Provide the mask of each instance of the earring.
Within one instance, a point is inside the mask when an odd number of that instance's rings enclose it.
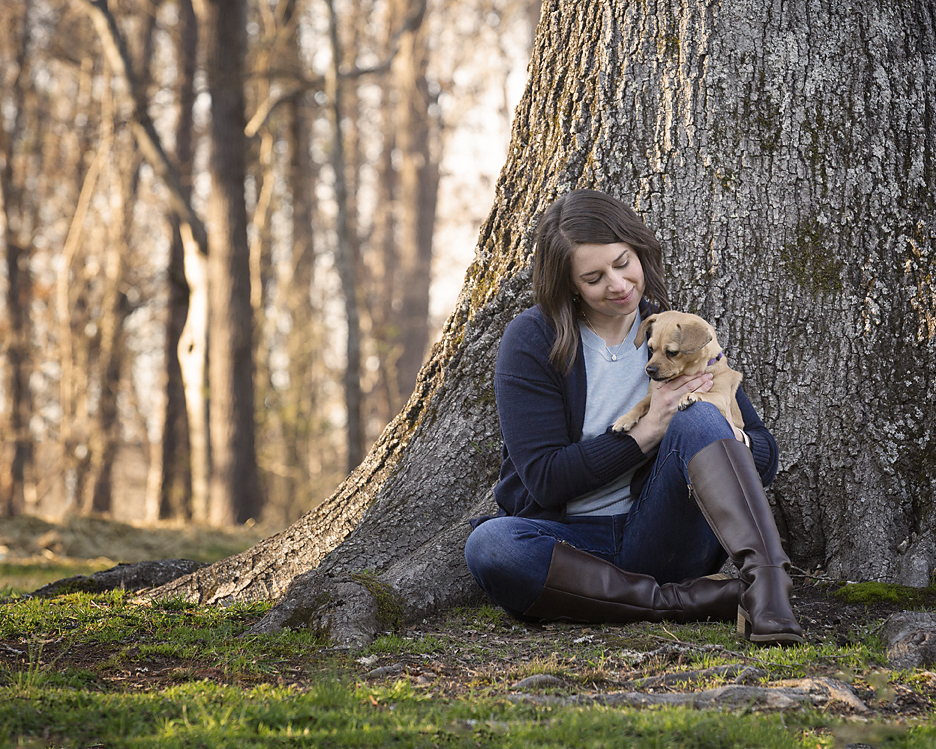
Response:
[[[581,301],[581,297],[578,293],[574,293],[572,297],[573,302],[577,304]]]

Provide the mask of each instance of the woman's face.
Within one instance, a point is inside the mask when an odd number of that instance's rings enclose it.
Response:
[[[632,315],[637,309],[645,288],[645,280],[640,260],[631,246],[623,242],[607,244],[581,244],[576,247],[572,255],[572,283],[581,298],[583,309],[593,322],[600,315],[615,317]]]

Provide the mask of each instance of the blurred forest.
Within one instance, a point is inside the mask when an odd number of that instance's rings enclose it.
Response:
[[[0,8],[0,367],[0,515],[93,515],[146,523],[167,520],[228,525],[252,520],[283,528],[330,494],[409,398],[426,353],[454,302],[507,149],[511,111],[520,94],[540,7],[536,0],[23,0]]]

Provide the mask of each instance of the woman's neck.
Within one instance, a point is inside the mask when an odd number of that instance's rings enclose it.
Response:
[[[628,315],[616,316],[600,314],[593,311],[587,312],[583,308],[582,315],[587,326],[597,335],[604,340],[606,346],[614,346],[623,342],[627,337],[637,317],[637,310]]]

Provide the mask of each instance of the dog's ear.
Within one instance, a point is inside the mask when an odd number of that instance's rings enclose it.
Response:
[[[638,328],[635,339],[635,348],[639,348],[644,342],[647,336],[652,334],[652,326],[658,316],[655,314],[643,320]]]
[[[692,354],[697,352],[705,346],[713,339],[713,335],[703,323],[694,321],[687,322],[676,325],[680,332],[679,343],[679,350],[681,354]]]

